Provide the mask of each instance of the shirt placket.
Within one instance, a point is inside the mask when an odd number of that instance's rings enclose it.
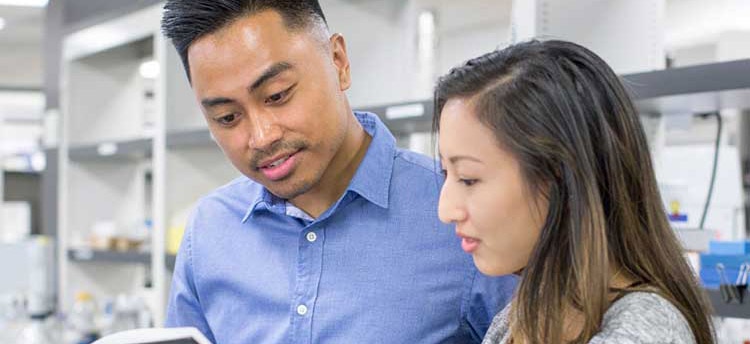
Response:
[[[322,266],[323,243],[325,238],[325,231],[323,226],[319,223],[314,223],[307,226],[300,234],[298,251],[297,272],[294,296],[292,303],[291,315],[292,319],[293,338],[295,343],[312,343],[312,321],[315,314],[315,307],[318,294],[318,286],[321,278]]]

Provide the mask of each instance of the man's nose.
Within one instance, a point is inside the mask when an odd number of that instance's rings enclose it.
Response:
[[[251,149],[260,150],[268,150],[272,145],[283,137],[283,131],[281,127],[277,122],[275,117],[271,114],[260,114],[255,116],[254,120],[249,121],[251,126],[252,126],[248,144]]]

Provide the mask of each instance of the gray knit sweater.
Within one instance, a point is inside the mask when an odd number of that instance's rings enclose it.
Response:
[[[633,292],[626,295],[610,306],[604,316],[600,332],[590,340],[588,344],[631,344],[652,343],[675,344],[690,344],[695,342],[692,332],[686,320],[676,307],[667,300],[655,293],[641,292]],[[508,319],[509,305],[504,310],[497,314],[484,339],[483,344],[507,343],[509,334],[508,329]]]

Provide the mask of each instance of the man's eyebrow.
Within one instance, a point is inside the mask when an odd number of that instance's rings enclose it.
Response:
[[[250,86],[248,89],[251,93],[268,81],[273,78],[277,76],[283,72],[293,68],[293,65],[287,62],[279,62],[266,69]]]
[[[248,88],[249,92],[253,92],[267,82],[285,71],[292,69],[293,65],[287,62],[279,62],[266,69]],[[200,101],[204,108],[209,108],[227,104],[234,103],[234,99],[223,97],[217,97],[215,98],[208,98]]]
[[[235,102],[232,99],[224,97],[218,97],[216,98],[208,98],[201,101],[202,106],[205,108],[209,108]]]

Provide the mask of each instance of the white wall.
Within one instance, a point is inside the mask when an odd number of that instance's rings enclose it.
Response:
[[[440,55],[439,74],[447,73],[452,67],[462,63],[467,59],[481,55],[495,49],[507,46],[509,41],[510,15],[510,9],[511,1],[487,1],[483,0],[451,1],[442,0],[433,2],[438,2],[440,34],[439,57]]]
[[[42,59],[41,48],[37,46],[17,45],[9,46],[5,45],[0,54],[0,86],[18,87],[41,88],[43,79],[42,70]]]
[[[583,45],[601,56],[616,73],[628,73],[648,71],[664,68],[665,56],[663,37],[665,0],[570,0],[566,1],[552,0],[514,0],[512,18],[513,42],[519,42],[534,38],[567,40]]]
[[[0,118],[4,118],[4,125],[0,125],[0,155],[9,156],[19,153],[28,153],[32,152],[38,148],[38,144],[41,137],[41,118],[44,107],[44,96],[39,92],[14,92],[0,92]]]
[[[353,85],[348,94],[353,108],[430,98],[436,77],[445,73],[452,67],[468,59],[490,51],[505,44],[508,39],[510,0],[468,0],[459,2],[443,0],[411,0],[400,3],[391,2],[380,11],[364,2],[341,0],[323,0],[321,3],[332,31],[342,33],[346,39],[353,75]],[[438,46],[435,56],[435,70],[429,83],[420,82],[420,72],[417,53],[417,17],[421,9],[434,10],[437,20]]]
[[[721,34],[728,31],[750,31],[750,1],[744,0],[668,0],[666,7],[665,45],[669,49],[681,48],[716,42]]]
[[[346,40],[353,76],[352,88],[348,91],[349,98],[353,107],[405,100],[414,98],[414,92],[411,86],[415,75],[409,71],[408,65],[411,61],[413,54],[403,34],[407,29],[408,22],[401,18],[389,18],[378,13],[370,12],[358,5],[340,1],[328,0],[321,3],[326,15],[332,32],[339,32],[343,34]]]

